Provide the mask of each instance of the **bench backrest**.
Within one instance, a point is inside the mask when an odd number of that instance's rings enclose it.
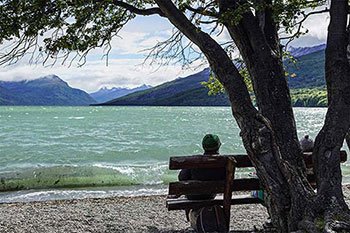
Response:
[[[218,193],[223,193],[223,207],[227,228],[229,228],[231,203],[232,191],[235,170],[236,164],[234,157],[228,156],[207,156],[199,155],[201,156],[178,157],[174,157],[170,158],[170,169],[173,170],[189,168],[221,168],[226,170],[226,176],[224,181],[220,180],[214,181],[199,181],[195,180],[191,181],[185,181],[173,182],[169,184],[169,195],[201,194]]]
[[[188,169],[195,168],[219,168],[226,169],[228,160],[232,161],[233,170],[240,167],[253,167],[247,155],[229,155],[211,156],[195,155],[193,156],[186,156],[172,157],[170,158],[169,167],[170,170]],[[193,180],[187,181],[171,182],[169,185],[169,195],[177,195],[200,194],[224,193],[225,189],[225,185],[228,177],[226,175],[226,180],[210,181],[201,181]],[[234,180],[232,176],[232,191],[249,190],[256,190],[260,189],[260,183],[258,178],[235,179]]]
[[[233,171],[236,168],[242,168],[253,167],[252,163],[247,155],[226,155],[214,156],[194,155],[192,156],[178,156],[170,158],[169,167],[170,170],[188,169],[197,168],[218,168],[227,169],[227,161],[232,160]],[[201,194],[224,193],[225,191],[227,180],[209,181],[199,181],[195,180],[172,182],[169,185],[169,195],[178,195]],[[232,176],[232,191],[248,191],[261,189],[261,185],[258,178],[251,178],[233,179],[234,173]],[[313,165],[312,160],[312,152],[304,152],[304,160],[307,168],[312,168]],[[340,151],[340,159],[343,164],[347,159],[346,151]],[[310,182],[314,182],[314,175],[309,173],[308,178]]]

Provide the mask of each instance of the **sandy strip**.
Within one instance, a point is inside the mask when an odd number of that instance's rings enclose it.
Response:
[[[165,196],[151,196],[147,197],[135,197],[73,200],[22,203],[0,204],[0,232],[29,233],[27,232],[39,233],[58,232],[62,233],[67,232],[140,232],[150,232],[154,233],[163,232],[193,232],[186,221],[183,211],[168,211],[165,207]],[[252,232],[255,226],[260,229],[268,216],[265,208],[261,205],[241,205],[232,207],[231,228],[232,232]],[[346,186],[344,191],[348,204],[350,204],[350,186]]]

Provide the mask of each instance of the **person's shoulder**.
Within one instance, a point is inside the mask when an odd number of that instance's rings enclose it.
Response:
[[[220,153],[218,152],[204,152],[203,155],[208,156],[220,156]]]

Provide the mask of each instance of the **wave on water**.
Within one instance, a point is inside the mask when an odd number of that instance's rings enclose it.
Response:
[[[142,185],[146,186],[167,184],[171,181],[176,180],[177,172],[168,170],[168,165],[164,163],[157,163],[159,164],[143,165],[123,165],[101,164],[97,164],[82,166],[76,166],[70,165],[45,167],[27,168],[13,172],[4,172],[0,173],[0,192],[34,189],[48,189],[94,187],[115,186],[135,186]]]
[[[123,186],[117,187],[98,187],[94,188],[58,189],[31,190],[22,190],[14,192],[4,192],[0,193],[0,203],[28,202],[37,201],[62,200],[80,199],[87,198],[98,198],[121,197],[150,196],[153,195],[166,195],[167,191],[167,187],[164,185],[157,185],[155,186],[137,186],[127,187]]]
[[[72,119],[79,120],[85,119],[85,117],[68,117],[68,119]]]
[[[96,164],[82,166],[72,165],[33,167],[27,167],[19,169],[15,171],[6,171],[0,172],[0,192],[14,191],[36,189],[86,188],[99,187],[120,187],[143,186],[166,185],[170,182],[177,180],[178,171],[169,171],[167,163],[141,164],[130,164],[118,165],[103,163],[94,163]],[[344,185],[350,182],[350,165],[345,163],[342,167]],[[236,177],[241,178],[248,176],[252,171],[248,169],[239,169],[236,173]]]

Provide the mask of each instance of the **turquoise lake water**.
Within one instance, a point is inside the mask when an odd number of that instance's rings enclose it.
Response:
[[[23,201],[69,198],[94,197],[117,195],[137,195],[165,193],[167,183],[176,179],[177,173],[167,170],[169,156],[180,155],[202,154],[201,139],[207,133],[215,133],[219,136],[223,144],[220,151],[223,154],[245,153],[239,135],[239,130],[228,107],[0,107],[0,202]],[[322,126],[326,110],[322,108],[294,108],[300,138],[307,133],[314,138]],[[350,183],[350,163],[342,166],[345,182]],[[239,176],[246,176],[250,170],[241,170]]]

